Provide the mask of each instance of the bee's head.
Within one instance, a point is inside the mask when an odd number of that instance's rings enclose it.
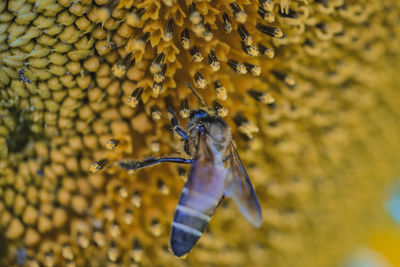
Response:
[[[202,133],[208,135],[214,141],[218,143],[224,143],[231,138],[230,128],[222,118],[218,116],[214,116],[207,113],[197,113],[199,117],[196,121],[195,125],[197,130],[199,134]],[[205,116],[200,116],[203,115]]]

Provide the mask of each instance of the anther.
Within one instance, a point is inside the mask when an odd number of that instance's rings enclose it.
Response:
[[[180,112],[179,112],[181,117],[184,118],[185,118],[189,117],[190,113],[189,105],[188,100],[186,97],[185,99],[183,99],[180,103]]]
[[[241,46],[243,51],[247,54],[251,56],[258,56],[259,52],[258,48],[256,46],[252,45],[247,45],[243,42],[241,42]]]
[[[162,232],[162,228],[160,223],[158,219],[153,219],[151,222],[151,231],[153,235],[157,237],[158,236],[160,236]]]
[[[134,219],[133,211],[131,209],[127,209],[124,214],[123,219],[123,221],[126,222],[124,223],[128,225],[132,224],[132,223]]]
[[[253,89],[249,89],[247,92],[250,96],[256,100],[261,102],[265,104],[270,104],[275,102],[275,99],[269,94],[265,92],[260,91]]]
[[[230,4],[231,9],[234,16],[236,20],[240,23],[245,23],[247,19],[247,15],[239,6],[236,2],[234,2]]]
[[[177,170],[179,178],[184,182],[188,181],[187,180],[187,176],[188,176],[186,169],[182,167],[177,167]]]
[[[190,51],[190,53],[194,62],[201,62],[203,59],[203,57],[199,50],[195,47],[193,47]]]
[[[250,73],[255,76],[259,76],[261,72],[261,67],[259,66],[248,63],[244,63],[245,66],[247,71]]]
[[[275,54],[275,52],[273,48],[268,48],[260,44],[258,44],[258,48],[261,54],[268,57],[269,58],[273,58]]]
[[[154,97],[157,98],[160,94],[163,86],[163,82],[159,83],[155,82],[154,81],[152,89]]]
[[[121,142],[117,139],[111,139],[107,141],[106,144],[106,148],[109,150],[114,150],[120,143]]]
[[[202,33],[202,37],[207,41],[211,41],[213,37],[213,34],[211,30],[211,26],[209,24],[205,24],[204,26],[205,28],[203,32]]]
[[[270,0],[259,0],[260,5],[265,9],[270,12],[273,10],[274,5],[272,1]]]
[[[227,63],[228,63],[228,64],[232,69],[233,70],[237,73],[240,74],[246,74],[247,72],[247,70],[244,64],[238,62],[234,60],[229,59]]]
[[[204,22],[204,18],[203,18],[200,23],[196,24],[195,23],[192,27],[193,32],[199,37],[200,37],[204,34],[203,33],[206,29]]]
[[[273,13],[266,10],[262,7],[260,6],[258,10],[258,13],[261,18],[269,23],[271,23],[275,21],[275,17]]]
[[[217,99],[221,100],[223,101],[227,99],[227,92],[225,87],[218,81],[218,80],[214,82],[214,87],[216,94]]]
[[[90,171],[93,173],[95,173],[104,168],[105,166],[109,161],[108,159],[101,159],[103,160],[93,162],[91,166],[90,167]]]
[[[119,62],[119,63],[113,65],[112,70],[114,76],[120,78],[125,74],[127,70],[130,65],[135,63],[135,59],[133,53],[131,52],[126,54],[125,54]]]
[[[169,189],[162,180],[163,179],[158,179],[157,182],[157,188],[163,196],[164,195],[168,195],[169,193]]]
[[[239,25],[238,28],[238,32],[244,44],[248,46],[252,44],[253,43],[253,39],[246,29],[243,25]]]
[[[212,50],[211,50],[208,55],[208,60],[211,70],[215,72],[219,70],[220,68],[220,63],[217,58],[214,51]]]
[[[115,189],[117,194],[123,199],[126,199],[128,196],[128,191],[125,187],[121,186],[117,186]]]
[[[163,52],[159,54],[158,54],[154,60],[153,61],[150,67],[150,72],[153,74],[160,72],[162,70],[163,64],[165,57],[165,53]]]
[[[160,150],[160,142],[158,141],[154,141],[150,143],[150,150],[153,152],[159,152]]]
[[[172,18],[170,19],[169,19],[166,26],[164,31],[163,40],[169,42],[167,41],[171,41],[173,37],[175,25],[174,19]]]
[[[235,115],[233,119],[235,123],[238,127],[238,131],[243,134],[249,139],[252,139],[253,137],[253,133],[255,133],[259,131],[258,127],[256,126],[250,121],[241,114],[240,115],[239,113]]]
[[[141,205],[142,200],[141,195],[139,191],[138,191],[134,192],[134,193],[130,201],[131,201],[131,202],[135,207],[139,208]]]
[[[126,20],[129,25],[134,27],[138,25],[142,16],[143,16],[146,10],[144,8],[140,8],[135,10],[134,11],[127,14],[127,20]]]
[[[279,71],[273,70],[271,70],[272,74],[280,80],[284,82],[284,83],[290,87],[294,87],[296,84],[296,82],[293,76]]]
[[[135,108],[138,104],[141,98],[142,94],[144,90],[143,87],[139,87],[135,89],[129,98],[128,103],[129,106],[133,108]]]
[[[55,259],[54,258],[54,254],[50,251],[49,251],[45,253],[44,257],[43,262],[45,266],[54,266]]]
[[[196,71],[194,78],[195,83],[196,87],[201,89],[205,89],[207,85],[207,81],[201,73],[197,72]]]
[[[108,259],[113,262],[116,262],[119,256],[119,251],[114,241],[111,241],[107,252]]]
[[[77,242],[79,246],[83,248],[87,248],[89,246],[90,242],[89,240],[83,233],[79,232],[78,231],[77,238]]]
[[[103,247],[106,243],[105,235],[100,230],[96,230],[93,234],[93,239],[95,243],[98,247]]]
[[[145,48],[146,43],[148,40],[150,36],[150,32],[146,32],[139,36],[134,43],[133,48],[135,50],[143,51]]]
[[[160,120],[162,115],[162,114],[158,107],[156,106],[152,106],[151,109],[151,116],[153,120]]]
[[[110,233],[112,237],[116,238],[120,236],[121,232],[121,229],[119,225],[115,220],[111,225],[110,229]]]
[[[64,258],[68,260],[72,260],[74,257],[74,255],[72,251],[71,246],[67,243],[63,243],[61,249],[61,254],[63,257]]]
[[[229,17],[225,12],[222,17],[223,19],[223,26],[226,33],[231,33],[233,28],[232,25],[232,23]]]
[[[159,83],[164,81],[165,79],[165,75],[167,67],[167,65],[165,64],[163,64],[161,71],[158,72],[154,74],[153,79],[154,77],[154,81]]]
[[[143,251],[141,243],[140,243],[139,239],[135,238],[132,243],[132,247],[130,251],[130,255],[131,259],[135,262],[141,262],[143,255]]]
[[[279,28],[271,26],[258,23],[256,26],[257,29],[261,32],[265,34],[275,38],[279,38],[283,37],[283,33]]]
[[[190,48],[191,44],[191,42],[189,34],[189,30],[187,28],[183,29],[183,30],[181,34],[181,39],[180,39],[182,47],[187,50]]]
[[[216,111],[218,115],[218,116],[223,117],[227,116],[228,114],[228,109],[224,107],[216,101],[214,101],[213,104],[213,106]]]
[[[199,11],[198,11],[196,6],[194,2],[189,6],[189,19],[193,24],[197,24],[201,22],[202,18],[202,16]]]

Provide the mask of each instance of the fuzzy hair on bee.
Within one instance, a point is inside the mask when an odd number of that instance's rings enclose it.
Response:
[[[165,162],[172,162],[186,164],[192,164],[188,179],[185,184],[174,215],[170,239],[170,244],[174,255],[179,257],[184,255],[192,249],[202,235],[221,200],[225,197],[232,198],[245,218],[256,227],[260,227],[262,222],[261,208],[255,192],[245,169],[234,146],[230,129],[227,123],[219,116],[217,111],[207,108],[204,102],[188,83],[187,85],[201,103],[202,108],[190,111],[189,122],[185,128],[181,127],[175,114],[172,110],[167,110],[171,115],[172,129],[184,140],[184,150],[190,158],[149,158],[142,161],[130,160],[119,160],[120,167],[129,170],[135,170]]]

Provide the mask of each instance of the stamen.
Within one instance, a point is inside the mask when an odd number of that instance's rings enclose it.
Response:
[[[209,24],[205,24],[204,26],[205,28],[202,34],[202,37],[207,41],[211,41],[213,37],[213,34],[211,30],[211,26]]]
[[[106,148],[109,150],[114,150],[120,143],[121,142],[117,139],[111,139],[107,141],[106,144]]]
[[[116,262],[119,256],[119,251],[114,241],[111,241],[107,252],[108,259],[113,262]]]
[[[279,28],[271,26],[258,23],[256,26],[257,29],[261,32],[265,34],[275,38],[279,38],[283,37],[283,33]]]
[[[260,5],[265,9],[270,12],[274,11],[273,10],[274,4],[271,0],[259,0]]]
[[[273,58],[275,54],[275,52],[273,48],[268,48],[260,44],[258,44],[258,48],[261,54],[268,57],[269,58]]]
[[[236,73],[241,74],[246,74],[247,72],[245,65],[234,60],[229,59],[227,63],[228,63],[228,64]]]
[[[129,106],[133,108],[135,108],[138,104],[141,98],[142,92],[143,94],[144,89],[143,87],[139,87],[135,89],[129,98],[128,103]]]
[[[225,12],[222,17],[223,19],[223,26],[226,33],[231,33],[233,28],[232,25],[232,23],[229,17]]]
[[[252,139],[253,137],[253,133],[255,133],[259,131],[258,127],[256,126],[250,121],[241,114],[240,115],[239,113],[235,115],[233,119],[235,123],[238,127],[239,132],[245,135],[247,138]]]
[[[256,100],[261,102],[265,104],[271,104],[275,102],[275,99],[269,94],[265,92],[262,92],[254,89],[250,89],[246,92],[248,92],[248,94]]]
[[[296,84],[296,82],[293,76],[289,74],[284,73],[279,71],[273,70],[271,70],[271,73],[280,80],[284,82],[284,83],[290,87],[294,87]]]
[[[240,8],[236,2],[234,2],[230,4],[231,10],[234,15],[236,20],[240,23],[245,23],[247,19],[247,14]]]
[[[113,75],[116,77],[121,78],[126,72],[129,66],[135,63],[135,59],[133,53],[131,52],[126,54],[125,54],[118,64],[114,64],[112,68]]]
[[[90,167],[90,171],[93,173],[95,173],[99,171],[104,168],[109,161],[108,159],[101,159],[103,160],[93,162],[91,166]]]
[[[214,51],[212,49],[208,55],[208,60],[211,70],[215,72],[219,70],[220,68],[220,63],[217,58]]]
[[[202,16],[199,11],[198,11],[196,6],[194,2],[189,6],[189,19],[193,24],[197,24],[201,22],[202,18]]]
[[[218,80],[214,82],[214,87],[216,94],[217,99],[221,100],[223,101],[227,99],[227,91],[225,87],[218,81]]]
[[[157,72],[153,77],[154,81],[159,83],[164,81],[165,79],[165,75],[167,67],[167,64],[163,64],[161,71]]]
[[[146,10],[143,8],[139,8],[141,9],[137,9],[132,12],[128,13],[126,17],[127,18],[126,21],[130,26],[136,27],[140,22],[141,17],[142,17]]]
[[[194,62],[201,62],[203,59],[203,57],[199,50],[195,47],[193,47],[190,51],[190,53]]]
[[[138,238],[135,238],[132,243],[132,247],[130,251],[130,255],[131,259],[135,262],[141,262],[143,255],[143,251],[142,246]]]
[[[228,113],[228,109],[224,107],[216,101],[214,101],[213,104],[214,109],[217,111],[218,116],[223,117],[227,116],[229,112]]]
[[[258,56],[259,52],[258,48],[257,47],[253,45],[249,45],[249,46],[244,43],[245,42],[241,42],[241,46],[243,51],[247,54],[251,56]]]
[[[189,34],[189,30],[186,28],[182,31],[181,36],[181,44],[184,49],[188,50],[190,48],[191,44],[191,42]]]
[[[172,18],[170,19],[169,19],[165,28],[163,37],[164,41],[171,41],[173,37],[175,25],[174,19]]]
[[[134,218],[133,211],[130,209],[126,209],[126,210],[123,216],[123,220],[127,225],[131,225],[134,220]]]
[[[203,33],[206,29],[204,22],[204,18],[202,18],[201,22],[197,24],[194,24],[192,27],[193,32],[199,37],[202,37]]]
[[[262,7],[260,6],[258,10],[258,13],[261,18],[269,23],[273,23],[275,21],[275,17],[273,13],[266,10]]]
[[[161,110],[160,112],[159,108],[155,105],[151,107],[151,115],[153,120],[160,120],[162,115]]]
[[[169,193],[169,189],[161,179],[158,179],[157,182],[157,188],[163,196],[164,195],[168,195]]]
[[[194,77],[195,84],[197,88],[204,89],[205,89],[207,85],[207,81],[201,73],[197,72],[196,73]]]
[[[132,204],[137,208],[139,208],[141,205],[142,200],[141,195],[139,191],[135,191],[133,195],[130,201],[131,201]]]
[[[258,66],[248,63],[244,63],[245,66],[248,72],[255,76],[259,76],[261,72],[261,68],[262,67]]]
[[[137,38],[133,44],[133,50],[136,51],[144,51],[146,43],[149,39],[150,35],[150,32],[144,32],[138,39]]]
[[[246,29],[243,25],[239,25],[238,27],[238,31],[241,38],[244,44],[248,46],[253,44],[253,39]]]
[[[180,104],[180,115],[182,118],[186,118],[189,117],[190,113],[189,105],[188,100],[187,98],[186,98],[182,100]]]
[[[154,82],[153,85],[152,89],[154,97],[157,98],[158,98],[158,97],[160,94],[163,86],[163,82],[157,83],[159,82]]]
[[[163,52],[159,54],[158,54],[156,58],[153,61],[150,67],[150,72],[153,74],[160,72],[162,69],[163,64],[165,57],[165,53]]]

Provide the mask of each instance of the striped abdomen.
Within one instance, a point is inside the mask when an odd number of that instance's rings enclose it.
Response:
[[[201,192],[190,190],[185,186],[182,191],[180,199],[173,220],[171,235],[171,246],[173,251],[176,256],[181,256],[189,252],[196,243],[204,231],[208,224],[211,217],[214,213],[216,206],[218,205],[219,199],[214,199],[210,196]]]

